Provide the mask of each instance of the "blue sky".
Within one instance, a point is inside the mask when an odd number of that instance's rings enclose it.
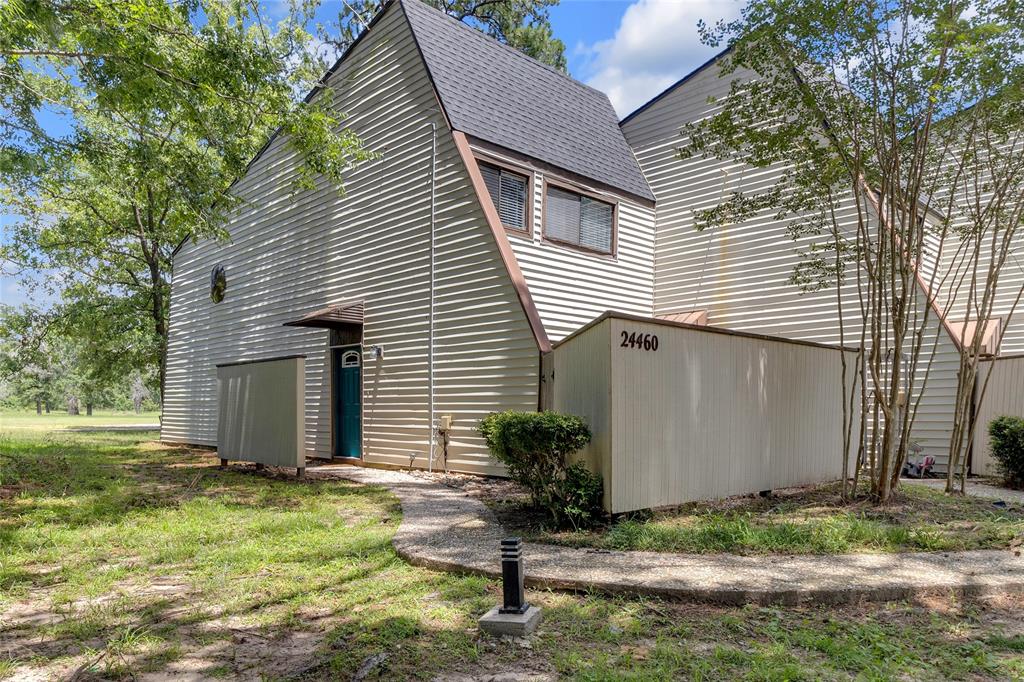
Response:
[[[621,118],[707,60],[715,51],[699,43],[696,25],[700,18],[708,22],[735,17],[743,5],[736,0],[564,0],[549,11],[554,34],[565,43],[570,73],[576,78],[607,93]],[[26,293],[15,278],[0,276],[0,301],[11,304],[28,302]],[[341,0],[325,0],[317,16],[327,18],[341,6]],[[0,229],[11,220],[8,216],[0,214]]]
[[[554,34],[565,42],[570,71],[574,77],[607,93],[620,116],[624,116],[711,57],[716,51],[700,44],[696,23],[702,18],[709,23],[738,16],[742,3],[732,0],[565,0],[550,11]]]

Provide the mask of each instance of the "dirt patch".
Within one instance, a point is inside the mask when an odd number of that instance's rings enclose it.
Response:
[[[204,607],[189,585],[168,576],[143,584],[121,585],[116,592],[55,606],[52,592],[36,591],[31,599],[11,604],[0,616],[0,657],[21,662],[9,673],[12,679],[110,679],[157,680],[205,679],[220,677],[243,680],[282,679],[301,677],[319,665],[318,650],[337,619],[322,611],[299,612],[296,617],[304,626],[276,632],[262,629],[237,616],[223,616],[217,609]]]

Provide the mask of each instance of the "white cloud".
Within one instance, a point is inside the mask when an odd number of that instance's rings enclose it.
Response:
[[[582,69],[583,81],[607,93],[619,116],[624,116],[712,57],[718,51],[701,44],[697,29],[698,21],[702,19],[708,24],[738,16],[742,5],[736,0],[638,0],[628,7],[613,38],[588,45],[577,46],[576,51],[589,59]]]

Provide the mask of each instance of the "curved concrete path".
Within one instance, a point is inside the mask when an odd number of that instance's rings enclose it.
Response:
[[[1024,592],[1024,559],[1007,550],[936,553],[868,554],[785,556],[741,556],[726,554],[691,555],[634,551],[614,552],[571,548],[525,542],[523,552],[527,584],[533,587],[647,594],[671,598],[735,604],[749,603],[794,605],[805,602],[842,603],[863,600],[900,600],[931,593],[953,593],[961,596]],[[393,540],[397,552],[410,563],[436,569],[500,576],[499,540],[506,534],[485,504],[455,489],[402,472],[353,466],[323,466],[306,470],[312,477],[338,478],[387,487],[400,499],[404,517]]]

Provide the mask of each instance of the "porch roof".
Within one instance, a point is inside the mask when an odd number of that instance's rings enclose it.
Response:
[[[351,301],[335,304],[309,313],[291,321],[285,322],[283,326],[308,327],[314,327],[336,329],[350,328],[354,326],[362,327],[364,314],[364,302],[360,301]]]

